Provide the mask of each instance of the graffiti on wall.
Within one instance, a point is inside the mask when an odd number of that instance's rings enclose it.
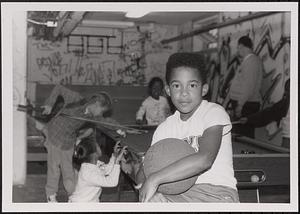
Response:
[[[217,53],[207,54],[208,62],[209,76],[208,78],[211,90],[210,99],[221,104],[225,107],[228,107],[228,103],[229,99],[228,94],[231,82],[240,65],[240,60],[236,54],[236,50],[235,46],[237,42],[237,38],[242,35],[248,34],[251,38],[255,38],[254,43],[254,52],[259,56],[260,56],[264,64],[264,68],[263,81],[261,89],[261,94],[263,99],[262,108],[263,108],[279,100],[283,92],[284,83],[289,77],[289,61],[290,39],[290,35],[279,30],[274,31],[275,27],[272,28],[272,23],[268,23],[269,18],[265,18],[265,20],[261,22],[261,26],[255,26],[255,20],[252,21],[251,25],[247,25],[253,28],[244,29],[240,30],[240,34],[234,37],[229,33],[231,29],[227,29],[220,37],[221,38],[220,47]],[[239,28],[243,28],[243,25],[239,23]],[[277,34],[281,34],[279,36],[274,36]],[[286,20],[280,20],[283,22]]]
[[[98,36],[74,35],[64,39],[63,41],[54,43],[50,41],[30,39],[29,46],[29,81],[34,81],[48,83],[77,84],[106,85],[146,85],[149,79],[149,73],[158,71],[163,71],[168,56],[175,51],[175,45],[170,45],[164,46],[159,43],[168,31],[174,31],[175,28],[156,28],[150,31],[142,31],[138,29],[135,31],[120,31],[113,36],[106,35]]]
[[[264,67],[263,80],[260,91],[262,98],[261,110],[280,100],[283,95],[285,81],[290,78],[290,28],[285,28],[285,23],[289,23],[288,16],[278,14],[274,16],[262,18],[259,20],[253,20],[248,23],[243,23],[220,30],[220,34],[219,49],[211,53],[205,53],[208,63],[207,67],[209,71],[208,82],[211,90],[207,98],[222,105],[230,112],[229,98],[228,94],[231,82],[241,63],[236,54],[236,50],[237,40],[240,36],[248,34],[254,41],[254,52],[262,59]],[[266,126],[266,130],[268,134],[268,140],[271,140],[277,134],[280,129],[275,122]],[[239,32],[235,35],[232,35],[231,32]]]

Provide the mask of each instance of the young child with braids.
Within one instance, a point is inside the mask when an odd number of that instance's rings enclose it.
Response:
[[[102,187],[114,187],[118,185],[119,178],[120,172],[120,163],[124,153],[126,151],[126,147],[121,148],[120,143],[121,142],[117,142],[114,147],[114,151],[107,165],[99,160],[102,155],[101,149],[99,145],[94,138],[84,138],[75,148],[73,158],[74,166],[78,168],[79,172],[78,174],[78,178],[75,190],[69,198],[69,202],[99,202],[99,198],[102,191]]]

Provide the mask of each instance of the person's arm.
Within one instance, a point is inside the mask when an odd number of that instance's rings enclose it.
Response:
[[[103,170],[99,168],[98,170],[94,170],[89,173],[86,176],[85,174],[85,179],[89,181],[92,185],[104,187],[113,187],[118,185],[119,178],[120,172],[120,165],[118,164],[114,164],[112,169],[110,173],[108,175],[104,175]]]
[[[286,114],[289,103],[288,102],[286,99],[283,99],[269,107],[266,108],[261,111],[251,115],[245,117],[245,123],[250,124],[256,127],[261,127],[265,126],[271,122],[276,121],[280,121],[285,115]],[[243,120],[243,118],[240,119]]]
[[[58,96],[60,95],[63,97],[65,104],[66,105],[70,103],[72,103],[77,102],[83,98],[78,92],[75,92],[59,84],[54,87],[54,88],[51,92],[51,93],[49,97],[45,102],[44,105],[47,106],[53,106]]]
[[[143,119],[144,116],[146,112],[147,100],[147,99],[144,101],[143,102],[136,114],[136,121],[142,123]]]
[[[79,131],[79,136],[78,134],[77,140],[80,141],[84,138],[88,137],[89,136],[93,133],[93,128],[85,128],[87,129],[83,129]]]
[[[147,202],[155,193],[159,185],[165,183],[172,182],[187,178],[195,175],[200,174],[209,169],[212,165],[218,153],[222,137],[223,127],[222,125],[217,125],[208,128],[204,131],[201,142],[199,145],[199,151],[180,160],[173,163],[159,171],[150,175],[146,180],[142,187],[140,191],[140,201]]]
[[[102,168],[104,171],[105,175],[106,175],[110,174],[113,169],[115,164],[121,165],[120,164],[120,162],[123,157],[123,155],[127,147],[128,146],[126,146],[122,148],[120,144],[120,141],[119,141],[115,144],[113,153],[108,164],[103,165]]]
[[[102,167],[101,165],[102,170],[104,171],[105,175],[109,175],[112,171],[115,164],[115,161],[116,157],[112,155],[108,163],[103,165]]]

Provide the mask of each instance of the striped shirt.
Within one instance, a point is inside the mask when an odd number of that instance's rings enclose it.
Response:
[[[59,113],[67,114],[71,116],[82,117],[84,118],[118,124],[113,119],[109,118],[105,118],[101,116],[94,117],[93,115],[89,114],[85,114],[85,111],[88,104],[87,103],[80,105],[75,105],[69,108],[65,106],[71,103],[78,102],[84,98],[78,93],[66,88],[61,85],[56,85],[52,91],[49,97],[44,104],[51,106],[55,103],[57,97],[60,95],[64,98],[65,103],[63,108],[59,111],[57,115],[52,118],[46,126],[48,133],[47,131],[48,142],[57,147],[63,150],[68,150],[72,148],[76,142],[77,132],[86,122],[84,121],[74,119],[67,117],[65,117]]]

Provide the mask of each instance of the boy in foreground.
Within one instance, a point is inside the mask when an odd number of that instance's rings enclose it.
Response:
[[[166,70],[166,91],[176,108],[176,112],[159,125],[154,133],[151,145],[152,145],[165,138],[177,138],[186,141],[196,152],[193,154],[181,159],[158,171],[150,175],[143,183],[139,193],[139,200],[142,202],[239,202],[238,192],[236,186],[236,178],[234,177],[231,132],[232,127],[229,116],[222,106],[202,99],[208,92],[208,85],[206,82],[206,75],[204,59],[201,55],[192,53],[176,53],[171,55],[167,63]],[[177,181],[194,176],[199,175],[195,184],[187,191],[178,195],[169,195],[158,193],[157,190],[160,184]],[[137,177],[138,177],[142,170],[139,170]]]

